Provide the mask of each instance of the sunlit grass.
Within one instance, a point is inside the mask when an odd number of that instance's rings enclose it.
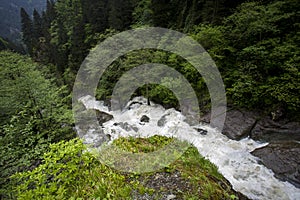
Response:
[[[232,199],[236,198],[236,194],[231,188],[229,184],[218,171],[216,166],[211,163],[200,155],[195,147],[190,146],[179,159],[167,166],[162,167],[159,171],[139,174],[135,173],[121,172],[100,162],[92,152],[86,151],[86,147],[82,143],[82,141],[77,139],[67,142],[62,142],[51,145],[51,151],[46,153],[42,164],[32,171],[16,174],[14,177],[18,184],[15,188],[16,196],[20,199],[100,199],[139,199],[144,196],[150,197],[153,199],[161,199],[170,194],[175,195],[177,199]],[[154,136],[149,138],[120,138],[114,141],[112,145],[117,145],[120,149],[136,153],[147,152],[154,152],[169,145],[178,139],[159,136]]]

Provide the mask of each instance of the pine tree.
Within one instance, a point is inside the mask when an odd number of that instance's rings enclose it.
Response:
[[[170,26],[172,20],[170,18],[175,16],[171,16],[171,10],[172,12],[171,4],[170,0],[152,0],[151,7],[151,8],[153,12],[153,25],[155,26],[166,27],[166,28]]]
[[[34,9],[33,14],[33,37],[36,41],[37,40],[41,37],[43,36],[42,23],[43,25],[42,19],[40,15],[36,9]]]
[[[45,39],[43,34],[43,30],[42,23],[43,25],[42,19],[40,15],[36,9],[34,9],[33,14],[33,33],[32,31],[33,39],[33,58],[38,61],[41,61],[42,48],[43,48],[45,41]]]
[[[77,72],[82,62],[86,56],[87,55],[86,51],[87,52],[86,44],[84,42],[85,38],[84,25],[83,21],[79,19],[78,23],[75,27],[74,25],[73,31],[71,37],[70,57],[69,60],[69,66],[73,72],[74,71]]]
[[[56,50],[54,46],[51,42],[51,35],[50,30],[52,22],[54,21],[56,17],[55,6],[55,2],[52,0],[47,0],[46,9],[42,14],[42,30],[44,39],[44,47],[42,50],[42,55],[41,61],[45,63],[55,63],[55,54]]]
[[[108,17],[109,27],[118,30],[125,30],[129,28],[132,23],[132,17],[133,9],[134,9],[132,4],[130,0],[110,0],[109,3],[109,13]]]
[[[108,0],[100,0],[96,1],[92,0],[83,0],[82,3],[82,5],[83,19],[85,23],[89,23],[92,27],[92,32],[96,33],[100,33],[105,31],[108,27]]]
[[[21,25],[23,37],[23,41],[27,48],[28,53],[31,55],[33,54],[33,33],[32,35],[33,27],[32,20],[28,14],[23,7],[20,11],[21,17]]]
[[[151,26],[153,24],[152,19],[152,11],[150,7],[151,5],[151,0],[140,0],[142,1],[138,1],[134,6],[133,16],[133,20],[134,24],[138,25],[139,26],[147,25]]]
[[[51,43],[53,45],[54,49],[54,64],[56,64],[57,68],[60,73],[63,73],[67,67],[68,65],[68,58],[69,50],[68,45],[66,45],[68,42],[68,38],[67,31],[64,26],[63,23],[63,21],[59,19],[57,19],[54,24],[52,28],[56,31],[51,33],[56,36],[52,38]]]

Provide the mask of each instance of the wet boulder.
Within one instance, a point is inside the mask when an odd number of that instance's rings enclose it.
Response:
[[[204,129],[200,128],[193,128],[201,135],[207,135],[207,133],[208,131]]]
[[[233,139],[238,140],[243,138],[249,136],[249,135],[257,120],[257,114],[253,112],[240,110],[229,110],[226,114],[226,118],[224,126],[222,133],[231,139]]]
[[[114,123],[114,126],[118,126],[125,130],[125,131],[130,132],[128,131],[133,131],[137,132],[138,130],[139,129],[135,126],[128,124],[130,123],[124,122],[117,122],[119,123]]]
[[[101,126],[104,125],[102,124],[113,119],[113,115],[107,114],[109,113],[104,112],[94,109],[95,113],[96,111],[96,116],[98,121]]]
[[[157,122],[157,124],[159,127],[163,127],[167,122],[167,116],[170,114],[165,114],[167,115],[163,115]]]
[[[141,102],[136,101],[132,101],[127,107],[128,110],[130,110],[138,106],[140,106],[144,104]]]
[[[281,142],[272,143],[264,147],[257,149],[250,153],[259,158],[262,163],[263,164],[270,169],[275,173],[276,177],[284,181],[288,181],[293,184],[300,189],[300,143],[293,141],[279,141]]]
[[[251,138],[255,140],[269,142],[275,141],[292,140],[296,140],[300,141],[300,123],[298,122],[291,122],[286,119],[283,119],[279,121],[274,121],[270,118],[272,117],[267,116],[258,122],[252,130],[251,133]]]
[[[228,110],[226,114],[226,118],[222,132],[225,135],[230,139],[239,140],[246,137],[250,135],[252,129],[255,125],[259,116],[259,114],[255,112],[248,111],[235,109],[228,109]],[[210,123],[210,113],[208,113],[201,118],[200,121],[206,123]]]
[[[140,122],[144,122],[147,123],[151,120],[150,119],[148,116],[144,115],[143,115],[140,120]]]

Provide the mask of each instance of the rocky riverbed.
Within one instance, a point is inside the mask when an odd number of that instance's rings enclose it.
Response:
[[[272,147],[274,140],[267,141],[265,138],[266,132],[274,134],[274,124],[269,118],[264,119],[252,112],[236,110],[229,110],[224,127],[223,134],[211,126],[202,124],[191,126],[184,121],[184,116],[179,112],[174,109],[165,109],[161,106],[152,103],[148,106],[145,99],[141,98],[137,98],[130,102],[126,108],[122,111],[110,111],[107,107],[91,98],[83,98],[82,102],[88,110],[95,109],[106,113],[107,122],[100,121],[101,129],[95,129],[92,127],[82,136],[88,143],[92,143],[96,146],[100,145],[98,138],[114,140],[116,138],[129,136],[148,137],[159,134],[169,137],[176,137],[188,141],[196,146],[199,152],[205,157],[218,166],[219,170],[232,185],[235,190],[242,193],[251,199],[291,199],[295,200],[300,198],[300,190],[291,184],[297,182],[298,176],[296,171],[299,164],[297,163],[289,169],[282,172],[278,175],[276,170],[271,171],[272,166],[277,166],[277,158],[279,161],[290,146],[285,146],[281,154],[277,154],[272,157],[272,162],[265,161],[270,157],[270,147],[277,150],[282,147],[279,145]],[[293,135],[292,140],[297,139],[297,127],[295,135],[293,131],[286,131],[286,127],[294,126],[295,122],[284,121],[275,127]],[[296,162],[299,148],[291,150],[295,153],[291,154],[295,159],[287,162]],[[280,136],[281,140],[276,139],[279,143],[287,141]],[[287,180],[291,183],[278,180],[278,176],[282,180]],[[260,137],[253,140],[254,135]],[[283,134],[283,132],[279,130],[279,134]],[[98,120],[103,118],[97,116]],[[261,123],[265,121],[270,123]]]
[[[253,151],[252,154],[258,157],[263,164],[274,172],[278,178],[284,181],[288,181],[300,189],[300,122],[295,122],[283,117],[278,119],[272,119],[272,115],[262,116],[262,114],[258,112],[248,111],[244,110],[230,109],[227,113],[224,128],[222,133],[228,137],[235,140],[240,140],[247,137],[259,142],[268,143],[267,145]],[[208,124],[210,115],[208,114],[201,119]]]

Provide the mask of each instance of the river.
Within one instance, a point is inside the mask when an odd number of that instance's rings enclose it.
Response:
[[[300,199],[300,190],[291,184],[275,178],[274,173],[263,165],[259,163],[257,158],[250,153],[255,149],[267,145],[266,143],[259,143],[249,138],[246,138],[239,141],[229,139],[219,131],[206,124],[199,124],[195,126],[191,126],[183,120],[186,118],[179,112],[174,109],[164,109],[162,106],[152,103],[148,106],[145,99],[141,97],[134,98],[123,111],[109,111],[108,107],[90,97],[85,97],[80,100],[87,109],[96,109],[113,115],[113,119],[103,124],[103,130],[105,134],[109,134],[112,140],[122,137],[132,136],[141,137],[149,137],[155,135],[161,135],[171,137],[176,137],[187,141],[193,144],[198,150],[201,155],[208,159],[218,167],[219,171],[232,185],[235,190],[242,193],[251,199],[286,199],[295,200]],[[93,138],[97,137],[92,128],[84,137],[87,143],[93,143]],[[144,115],[150,118],[149,122],[141,122],[140,119]],[[200,134],[196,129],[207,130],[206,134]],[[164,118],[164,123],[158,126],[158,121]],[[119,124],[126,124],[126,128]]]

